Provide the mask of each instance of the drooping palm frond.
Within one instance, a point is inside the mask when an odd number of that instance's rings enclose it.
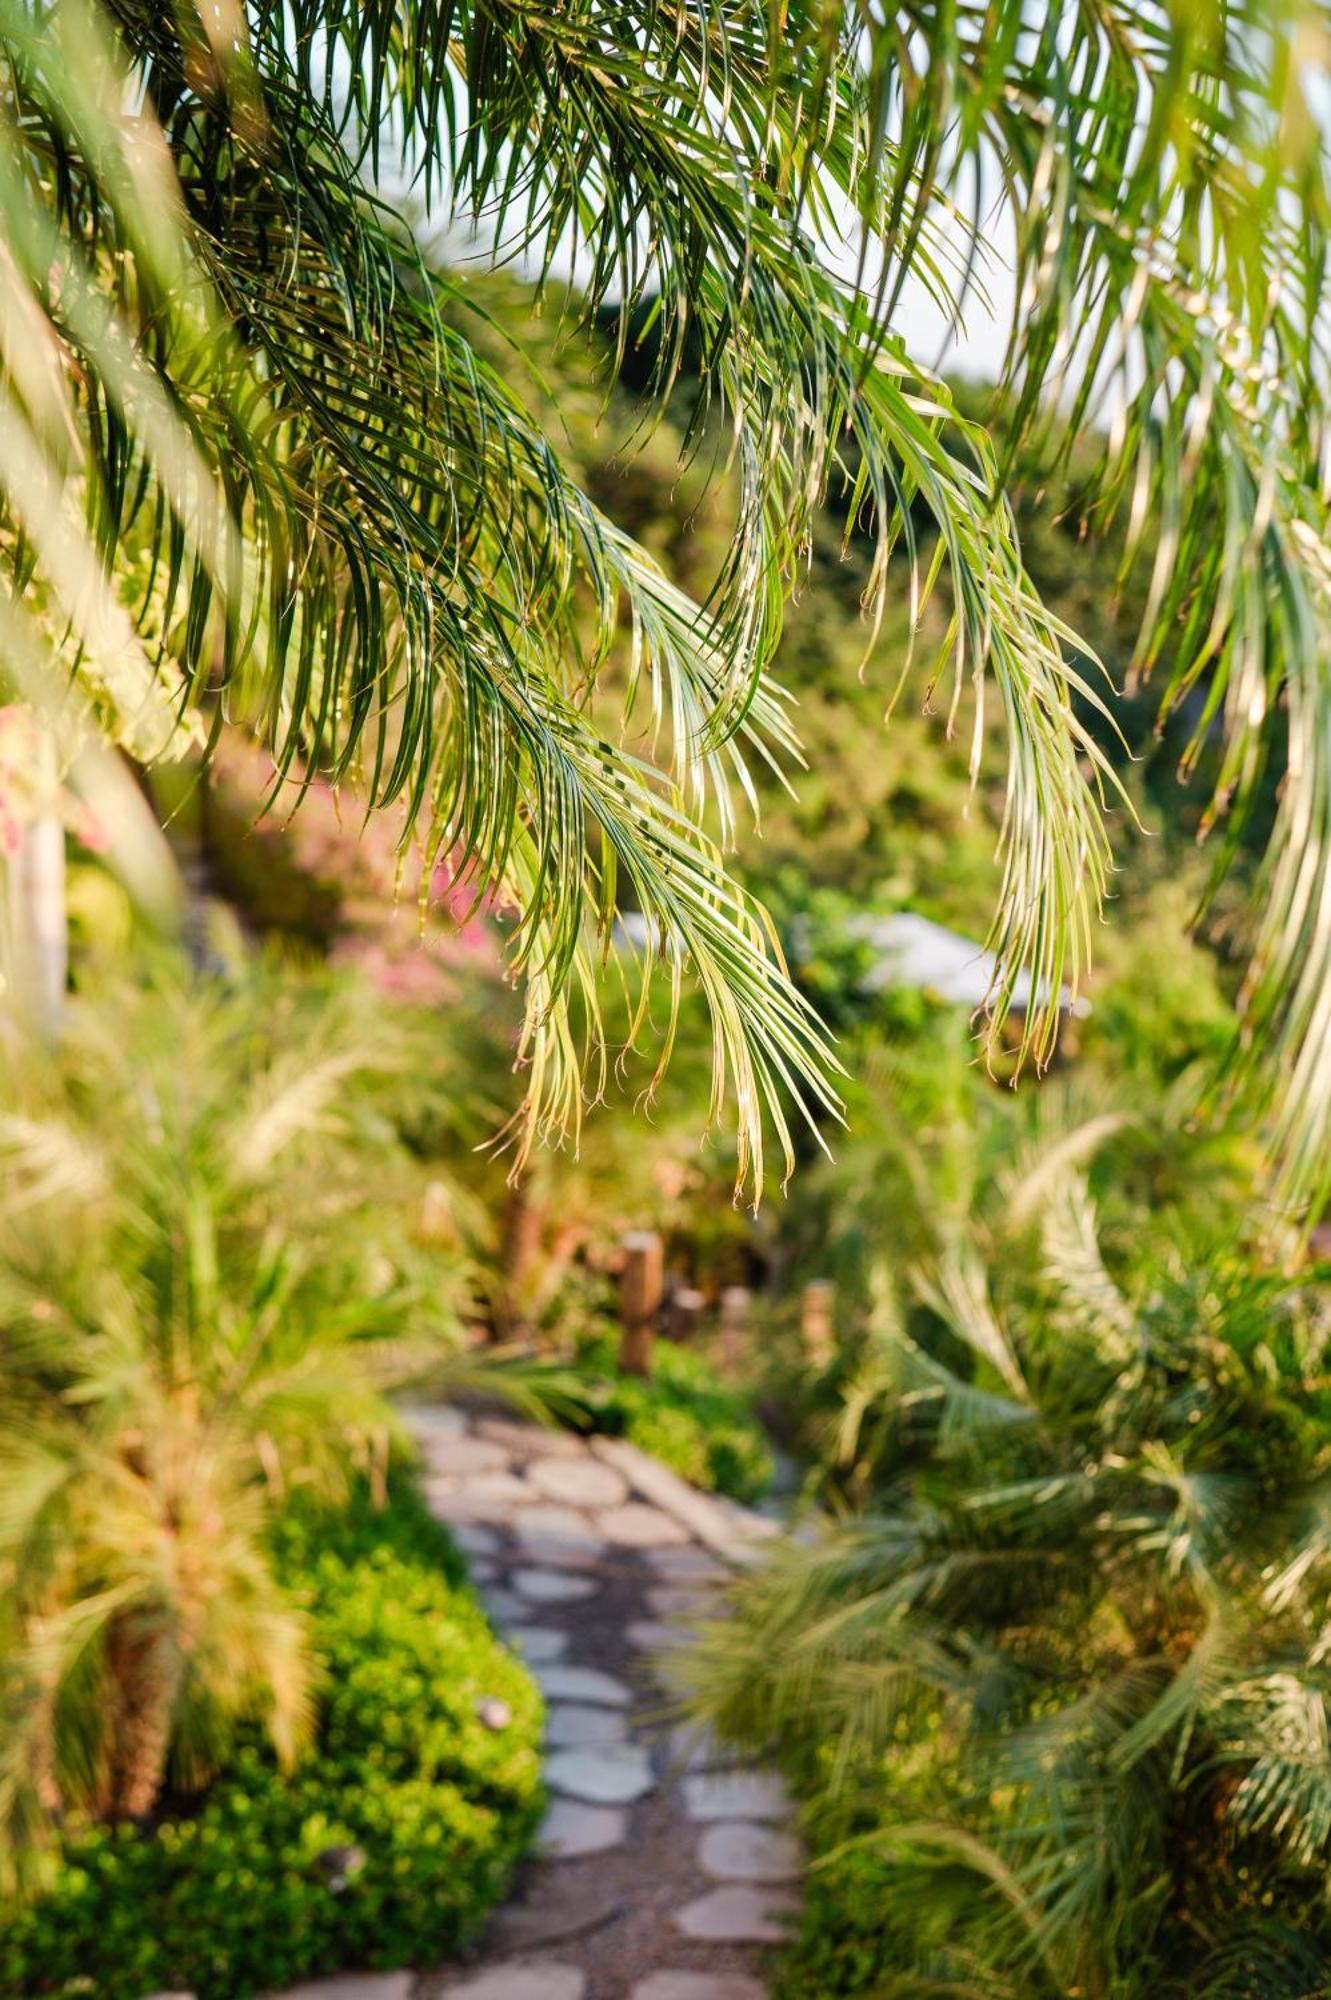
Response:
[[[997,188],[1016,224],[1020,304],[1005,371],[1027,439],[1076,367],[1069,436],[1093,435],[1099,467],[1087,514],[1129,510],[1133,537],[1158,544],[1143,657],[1183,634],[1167,686],[1177,698],[1202,681],[1231,729],[1221,788],[1247,804],[1287,688],[1293,757],[1254,972],[1253,1012],[1305,1066],[1282,1115],[1292,1189],[1317,1185],[1316,1144],[1331,1093],[1316,1064],[1323,856],[1319,428],[1325,395],[1316,312],[1327,199],[1309,76],[1323,64],[1323,0],[1231,0],[1212,14],[1062,0],[1031,24],[1020,2],[876,9],[628,9],[598,1],[283,7],[23,6],[9,0],[0,17],[7,104],[3,128],[5,520],[9,578],[30,588],[2,609],[11,668],[40,699],[51,642],[79,672],[74,687],[151,749],[174,712],[257,714],[288,765],[298,752],[404,812],[419,839],[518,908],[513,961],[529,980],[530,1131],[575,1123],[580,1096],[571,994],[584,991],[596,1078],[595,934],[630,893],[668,946],[671,998],[686,959],[701,976],[717,1029],[718,1087],[728,1071],[755,1170],[764,1105],[784,1142],[788,1089],[826,1106],[828,1051],[700,824],[744,756],[789,749],[788,721],[765,677],[790,589],[829,494],[874,538],[869,608],[881,609],[893,549],[905,556],[913,610],[945,590],[954,689],[974,689],[978,748],[988,683],[1008,725],[1009,774],[995,1016],[1022,965],[1035,975],[1026,1046],[1049,1052],[1060,985],[1079,971],[1109,859],[1096,791],[1113,783],[1081,716],[1096,692],[1026,576],[994,446],[893,330],[893,303],[910,273],[954,305],[968,283],[955,218]],[[686,338],[700,359],[692,442],[727,454],[738,489],[731,549],[703,610],[680,599],[589,502],[467,337],[458,284],[425,269],[394,215],[364,184],[397,148],[435,214],[469,215],[542,271],[571,258],[589,311],[618,308],[621,347],[644,320],[657,349],[648,402],[680,389]],[[633,627],[645,697],[667,719],[663,765],[635,762],[609,741],[593,686],[622,619]],[[1126,385],[1123,417],[1105,441],[1091,421],[1105,374]]]

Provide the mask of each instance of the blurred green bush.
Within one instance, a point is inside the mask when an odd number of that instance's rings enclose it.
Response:
[[[702,1354],[659,1338],[653,1345],[651,1371],[645,1379],[620,1374],[615,1350],[609,1339],[593,1337],[580,1343],[572,1369],[558,1373],[555,1402],[574,1426],[628,1439],[698,1487],[749,1503],[761,1497],[770,1485],[774,1468],[765,1435],[751,1412],[749,1396],[727,1385]]]
[[[0,1927],[0,1990],[12,1995],[95,1994],[98,2000],[133,2000],[157,1990],[189,1990],[201,2000],[234,2000],[347,1966],[383,1968],[436,1961],[465,1943],[505,1891],[540,1810],[541,1701],[530,1675],[492,1635],[445,1533],[429,1517],[409,1480],[395,1475],[386,1507],[375,1509],[362,1490],[346,1513],[294,1507],[277,1530],[277,1566],[285,1583],[308,1607],[321,1674],[315,1740],[292,1772],[284,1776],[255,1731],[248,1731],[203,1799],[191,1806],[167,1799],[150,1829],[68,1823],[52,1885],[33,1905],[7,1911]],[[477,1709],[490,1697],[506,1704],[511,1720],[497,1731],[482,1724]]]

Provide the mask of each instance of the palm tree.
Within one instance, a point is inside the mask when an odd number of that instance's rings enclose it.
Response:
[[[1331,1695],[1326,1656],[1331,1581],[1325,1303],[1234,1254],[1218,1221],[1213,1239],[1181,1249],[1140,1221],[1128,1261],[1108,1267],[1083,1169],[1098,1134],[1070,1126],[1029,1165],[1005,1231],[960,1229],[905,1283],[881,1280],[828,1456],[873,1468],[861,1514],[788,1546],[736,1590],[736,1617],[709,1629],[682,1669],[701,1715],[730,1736],[780,1744],[807,1792],[809,1826],[824,1861],[823,1928],[829,1957],[797,1962],[791,1980],[825,1993],[1012,1995],[1309,1999],[1324,1991],[1329,1932],[1323,1890],[1331,1819]]]
[[[788,594],[830,504],[874,538],[869,631],[899,576],[916,612],[938,591],[950,606],[946,653],[926,670],[1006,719],[1009,765],[994,1023],[1023,965],[1051,1000],[1024,1028],[1028,1054],[1048,1055],[1059,983],[1081,971],[1110,858],[1102,809],[1114,779],[1083,722],[1095,671],[1028,582],[1006,492],[1015,473],[1050,458],[1046,416],[1065,404],[1061,439],[1093,450],[1081,512],[1092,532],[1120,515],[1153,562],[1139,666],[1163,661],[1165,707],[1195,697],[1197,753],[1224,715],[1222,866],[1273,755],[1289,761],[1254,934],[1248,1015],[1281,1086],[1275,1123],[1291,1196],[1323,1186],[1331,1084],[1320,1010],[1331,963],[1324,349],[1320,316],[1329,190],[1319,117],[1330,19],[1325,0],[1225,0],[1205,10],[1140,0],[908,0],[898,6],[607,7],[603,0],[171,5],[123,0],[1,0],[0,421],[5,670],[65,743],[107,727],[142,758],[240,713],[271,738],[284,771],[311,760],[515,912],[511,957],[526,986],[531,1135],[577,1126],[583,1065],[598,1062],[597,958],[621,902],[645,913],[676,1005],[686,961],[707,997],[716,1048],[714,1111],[734,1092],[742,1178],[761,1181],[764,1112],[790,1159],[787,1108],[833,1109],[832,1052],[787,982],[760,912],[727,875],[721,855],[749,761],[797,754],[790,714],[768,672]],[[428,268],[380,186],[401,166],[430,219],[470,218],[543,278],[570,257],[581,289],[573,316],[610,318],[617,358],[648,333],[647,422],[670,395],[691,398],[690,442],[734,474],[734,535],[707,602],[696,606],[592,503],[470,336],[465,279]],[[982,293],[990,210],[1015,239],[1016,306],[1000,374],[1016,420],[1003,457],[895,328],[902,285],[920,279],[950,314]],[[655,757],[619,744],[596,689],[627,628],[630,738],[655,719]]]
[[[456,1369],[471,1285],[464,1258],[431,1240],[424,1168],[406,1154],[372,1084],[401,1057],[382,1007],[364,1012],[354,993],[261,975],[224,995],[163,987],[77,1003],[57,1061],[13,1062],[0,1111],[0,1151],[6,1194],[0,1246],[0,1878],[28,1869],[64,1812],[138,1818],[150,1812],[167,1781],[192,1791],[214,1771],[238,1716],[260,1721],[285,1760],[303,1743],[318,1681],[303,1614],[273,1573],[270,1528],[293,1487],[339,1497],[356,1465],[380,1478],[396,1425],[384,1393],[393,1383]]]

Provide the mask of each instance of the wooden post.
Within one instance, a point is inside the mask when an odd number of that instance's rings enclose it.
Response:
[[[737,1369],[742,1365],[744,1338],[748,1327],[750,1296],[748,1288],[741,1286],[729,1286],[722,1291],[720,1301],[719,1329],[720,1333],[720,1357],[724,1368]]]
[[[831,1280],[817,1279],[807,1282],[801,1293],[801,1330],[805,1358],[811,1367],[824,1368],[833,1357],[835,1346],[834,1310],[835,1286]]]
[[[665,1330],[669,1338],[677,1342],[686,1342],[694,1336],[705,1301],[702,1292],[690,1287],[676,1287],[670,1295],[666,1311]]]
[[[623,1325],[620,1349],[620,1366],[624,1373],[643,1376],[649,1372],[652,1333],[655,1319],[661,1304],[663,1281],[663,1244],[658,1232],[643,1230],[627,1233],[622,1240],[624,1259],[620,1280],[621,1313]]]

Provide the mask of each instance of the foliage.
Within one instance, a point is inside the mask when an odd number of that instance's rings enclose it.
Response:
[[[502,1895],[535,1824],[540,1802],[541,1699],[525,1669],[490,1633],[445,1533],[430,1520],[410,1483],[395,1476],[386,1508],[369,1505],[363,1488],[349,1509],[328,1513],[301,1502],[279,1524],[277,1570],[294,1600],[306,1605],[314,1651],[323,1663],[315,1740],[290,1774],[282,1774],[254,1729],[245,1731],[200,1805],[170,1799],[150,1830],[72,1825],[63,1833],[58,1870],[48,1893],[29,1909],[8,1912],[0,1934],[0,1983],[13,1995],[95,1991],[107,2000],[134,2000],[151,1990],[191,1990],[202,2000],[234,2000],[350,1964],[383,1968],[431,1961],[459,1949]],[[508,1704],[512,1720],[497,1732],[480,1723],[476,1706],[490,1697]]]
[[[725,1384],[702,1355],[662,1338],[653,1343],[650,1375],[642,1379],[621,1374],[609,1339],[588,1339],[579,1347],[574,1369],[555,1378],[559,1402],[571,1424],[630,1439],[698,1487],[749,1502],[761,1497],[772,1480],[773,1466],[763,1432],[748,1410],[747,1398]]]
[[[366,1018],[356,987],[284,981],[271,969],[233,987],[187,985],[169,970],[156,985],[84,995],[57,1058],[13,1047],[0,1124],[7,1198],[0,1224],[0,1464],[0,1687],[5,1723],[0,1769],[4,1871],[24,1870],[66,1811],[141,1820],[166,1782],[194,1791],[228,1755],[237,1721],[259,1719],[288,1765],[309,1733],[317,1662],[304,1613],[271,1570],[264,1529],[291,1490],[337,1495],[355,1463],[382,1465],[394,1427],[385,1388],[454,1366],[469,1272],[456,1240],[434,1241],[424,1179],[367,1086],[394,1062],[389,1017]]]
[[[870,619],[883,615],[899,551],[925,674],[1001,709],[1007,742],[996,1020],[1023,964],[1048,994],[1079,973],[1110,858],[1097,792],[1116,783],[1082,708],[1094,673],[1032,583],[1010,503],[1016,467],[1082,450],[1076,529],[1126,520],[1132,547],[1152,550],[1138,664],[1170,651],[1167,708],[1201,694],[1195,741],[1224,715],[1217,804],[1244,818],[1288,736],[1292,753],[1258,925],[1252,997],[1296,1083],[1279,1110],[1292,1191],[1320,1186],[1327,1103],[1316,1008],[1330,950],[1321,671],[1327,616],[1319,320],[1328,181],[1318,119],[1327,30],[1324,0],[1236,0],[1205,10],[1059,0],[1032,24],[1020,0],[981,6],[687,10],[546,9],[525,0],[366,11],[329,0],[226,10],[5,0],[0,39],[9,114],[1,139],[4,640],[7,671],[73,754],[81,733],[104,724],[151,756],[181,727],[202,745],[220,708],[255,720],[288,772],[300,761],[403,810],[402,836],[516,911],[509,956],[526,983],[530,1111],[521,1135],[572,1130],[601,1077],[597,952],[620,906],[643,910],[679,994],[689,965],[709,1008],[718,1057],[710,1105],[733,1108],[741,1177],[760,1184],[765,1116],[788,1151],[791,1092],[810,1111],[832,1108],[831,1050],[773,954],[761,913],[720,859],[753,766],[795,752],[788,704],[767,676],[788,596],[829,523],[866,542]],[[397,166],[432,228],[481,221],[543,277],[576,244],[575,327],[607,320],[618,360],[639,345],[642,430],[676,394],[690,398],[685,447],[733,496],[724,553],[698,607],[584,489],[485,352],[465,281],[426,264],[388,195]],[[953,316],[985,286],[980,221],[995,192],[1014,237],[1017,308],[1003,364],[1003,425],[975,421],[894,329],[901,288],[912,276]],[[1047,1055],[1056,1018],[1041,1006],[1019,1028],[1024,1046]],[[1056,440],[1046,428],[1073,359],[1081,370]],[[608,659],[619,662],[622,715],[597,698]]]
[[[1325,1636],[1331,1618],[1326,1297],[1254,1266],[1222,1209],[1152,1213],[1144,1201],[1102,1238],[1085,1170],[1114,1128],[1091,1120],[1057,1127],[956,1197],[941,1173],[918,1184],[914,1253],[876,1270],[868,1318],[823,1436],[835,1489],[860,1496],[861,1514],[786,1552],[739,1588],[736,1617],[692,1669],[697,1704],[726,1731],[781,1744],[808,1796],[809,1823],[826,1870],[790,1974],[790,1990],[908,1994],[1155,1996],[1316,1993],[1331,1943],[1324,1887],[1331,1824]]]

